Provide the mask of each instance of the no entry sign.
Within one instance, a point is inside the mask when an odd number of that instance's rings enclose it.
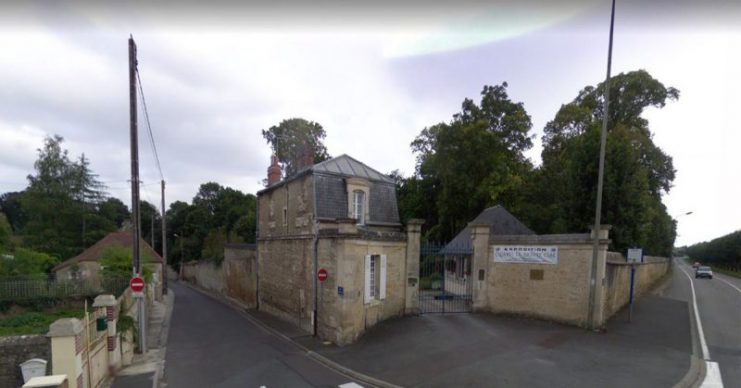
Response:
[[[140,277],[133,277],[130,281],[130,287],[132,291],[132,292],[139,293],[143,291],[145,285],[144,280]]]
[[[320,268],[317,274],[317,279],[322,282],[326,280],[328,276],[328,275],[327,271],[323,268]]]

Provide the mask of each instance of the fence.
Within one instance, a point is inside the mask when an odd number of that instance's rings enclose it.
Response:
[[[17,301],[41,298],[56,298],[60,299],[74,297],[94,296],[101,294],[107,294],[120,295],[128,286],[131,277],[105,277],[101,279],[59,280],[52,278],[15,277],[13,278],[0,278],[0,301]]]

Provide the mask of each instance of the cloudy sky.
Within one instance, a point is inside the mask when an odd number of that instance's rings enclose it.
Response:
[[[409,176],[415,169],[409,143],[426,126],[450,119],[466,96],[477,100],[483,85],[508,82],[511,98],[523,102],[532,119],[536,146],[527,154],[537,165],[540,161],[540,138],[544,124],[583,87],[603,81],[605,73],[610,2],[602,1],[461,2],[454,7],[439,3],[397,5],[356,1],[297,3],[278,1],[270,5],[218,2],[129,2],[125,3],[24,1],[0,6],[0,193],[23,189],[45,135],[60,134],[73,157],[84,152],[110,193],[129,204],[129,149],[127,39],[132,33],[138,45],[139,68],[170,201],[190,201],[201,183],[212,181],[254,194],[265,177],[270,151],[259,132],[293,116],[320,122],[327,132],[326,144],[331,155],[349,154],[385,173],[397,169]],[[664,201],[679,223],[678,246],[708,240],[741,228],[741,189],[738,112],[741,107],[741,7],[729,1],[630,1],[617,1],[613,74],[644,68],[663,83],[680,89],[680,100],[646,113],[657,144],[673,157],[678,176]],[[159,177],[144,131],[140,135],[142,197],[156,204],[159,200]]]

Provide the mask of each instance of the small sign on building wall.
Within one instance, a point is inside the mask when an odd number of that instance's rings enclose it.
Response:
[[[630,248],[629,250],[628,248],[627,261],[629,263],[641,263],[642,261],[642,257],[643,257],[641,248]]]
[[[558,247],[552,246],[492,246],[492,255],[495,262],[510,263],[533,264],[549,264],[554,265],[558,263]]]

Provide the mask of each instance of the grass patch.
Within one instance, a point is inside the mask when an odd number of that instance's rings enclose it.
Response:
[[[715,272],[738,278],[741,278],[741,271],[736,271],[722,268],[713,266],[711,266],[712,270]]]
[[[49,325],[58,319],[63,318],[82,318],[83,314],[80,310],[61,310],[53,313],[27,312],[17,315],[8,317],[0,318],[0,336],[28,335],[33,334],[45,334],[49,330]]]

